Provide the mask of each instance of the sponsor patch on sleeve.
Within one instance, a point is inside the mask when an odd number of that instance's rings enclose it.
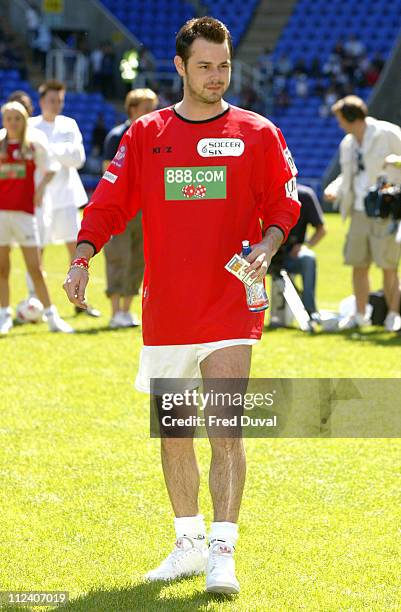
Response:
[[[293,176],[296,176],[298,173],[298,171],[290,151],[287,147],[284,151],[284,155],[291,170]]]
[[[118,177],[118,176],[114,174],[109,171],[106,171],[103,176],[102,178],[113,184],[115,183]]]
[[[294,200],[298,200],[298,195],[296,179],[292,177],[285,185],[286,196]]]
[[[125,144],[121,144],[116,154],[111,163],[113,163],[116,167],[121,168],[123,167],[125,160],[125,159],[127,152],[127,148]]]

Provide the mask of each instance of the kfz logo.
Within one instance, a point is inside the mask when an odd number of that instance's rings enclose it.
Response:
[[[162,147],[153,147],[153,154],[168,153],[172,153],[172,146],[166,146]]]

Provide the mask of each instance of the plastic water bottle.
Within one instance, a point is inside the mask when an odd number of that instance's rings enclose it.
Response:
[[[262,280],[256,281],[250,286],[245,285],[247,304],[250,311],[254,312],[258,312],[266,310],[269,306],[269,300]],[[251,252],[250,244],[248,240],[244,240],[242,243],[242,256],[247,257]]]

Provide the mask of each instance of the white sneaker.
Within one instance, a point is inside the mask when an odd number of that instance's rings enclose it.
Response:
[[[200,543],[186,535],[177,539],[174,550],[168,556],[157,568],[149,572],[145,575],[145,579],[152,581],[160,580],[165,581],[172,580],[183,577],[201,574],[206,570],[208,549],[204,542]]]
[[[126,326],[125,322],[124,313],[125,312],[119,311],[110,319],[109,324],[110,329],[115,329],[124,327]]]
[[[206,588],[206,592],[212,592],[230,594],[236,594],[240,592],[240,586],[235,574],[234,548],[226,542],[222,541],[213,541],[209,547],[209,557],[207,569]]]
[[[357,312],[356,314],[345,317],[339,321],[338,326],[338,330],[343,330],[359,328],[367,326],[371,324],[371,320],[367,317]]]
[[[384,326],[387,331],[394,332],[400,331],[401,327],[401,318],[400,314],[394,311],[390,311],[387,315],[384,322]]]
[[[134,327],[142,325],[138,317],[130,312],[124,312],[123,314],[122,312],[124,319],[124,327]]]
[[[13,327],[13,323],[12,314],[11,308],[5,308],[0,310],[0,334],[3,335],[7,334],[11,329]]]
[[[111,319],[109,323],[109,327],[113,329],[133,327],[140,326],[140,321],[136,315],[133,315],[129,312],[118,311]]]
[[[53,304],[50,308],[45,311],[45,314],[47,318],[48,327],[51,332],[74,333],[75,330],[65,321],[59,316],[57,309]]]

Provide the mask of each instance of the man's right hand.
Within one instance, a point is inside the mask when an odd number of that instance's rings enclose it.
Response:
[[[82,309],[86,309],[87,305],[85,301],[85,291],[89,278],[89,274],[85,269],[76,267],[77,268],[72,267],[67,274],[63,287],[70,302]]]

